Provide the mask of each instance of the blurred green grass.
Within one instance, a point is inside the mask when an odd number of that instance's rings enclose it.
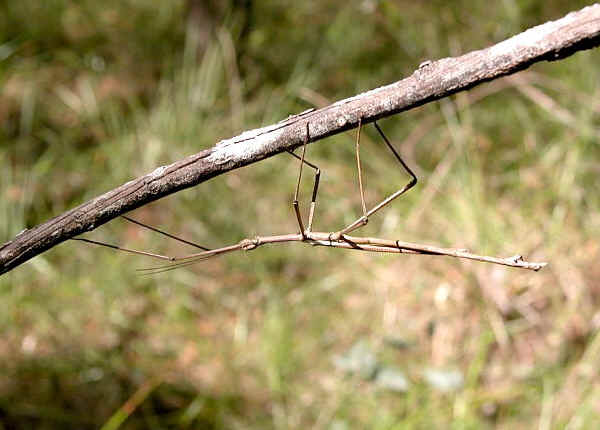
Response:
[[[518,75],[385,120],[380,124],[419,173],[420,186],[371,221],[365,230],[370,234],[472,249],[483,253],[509,255],[519,252],[534,260],[548,260],[551,266],[536,274],[441,258],[377,256],[299,246],[264,247],[253,253],[232,255],[156,276],[140,276],[134,269],[152,266],[155,262],[77,243],[65,243],[0,278],[0,420],[5,428],[259,428],[594,428],[598,423],[600,200],[597,190],[600,149],[598,145],[599,53],[591,50],[556,63],[539,64]],[[402,78],[422,61],[476,50],[585,5],[581,2],[485,2],[326,1],[297,3],[269,0],[254,5],[252,27],[240,55],[232,56],[227,40],[234,33],[226,20],[213,44],[198,54],[186,33],[182,2],[23,0],[3,3],[0,15],[0,241],[128,180],[250,128]],[[292,157],[280,156],[237,171],[139,209],[132,216],[212,247],[232,243],[247,236],[295,231],[291,202],[298,166]],[[360,210],[351,133],[309,146],[307,156],[323,170],[315,228],[329,230],[352,221]],[[372,380],[338,370],[333,360],[361,341],[368,343],[380,366],[402,369],[410,384],[405,394],[383,389]],[[368,202],[375,203],[405,180],[369,126],[362,145]],[[89,235],[97,239],[170,254],[186,253],[180,246],[116,220]],[[464,383],[454,391],[443,392],[425,382],[428,369],[462,372]],[[306,175],[301,189],[308,202],[312,180]],[[116,413],[133,398],[130,417]]]

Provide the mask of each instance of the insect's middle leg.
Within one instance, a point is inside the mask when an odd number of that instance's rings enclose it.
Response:
[[[356,144],[356,154],[358,174],[359,186],[363,215],[347,226],[343,229],[330,235],[330,240],[338,240],[347,234],[367,224],[369,217],[377,212],[398,197],[406,192],[411,188],[417,184],[417,177],[401,158],[399,154],[391,144],[381,129],[375,121],[374,124],[375,127],[384,141],[395,157],[404,169],[411,177],[410,181],[403,187],[386,198],[371,209],[367,211],[364,197],[364,193],[362,181],[362,173],[359,150],[360,148],[360,135],[362,122],[359,118],[359,121]]]
[[[316,201],[320,178],[321,171],[320,171],[319,167],[305,159],[306,148],[309,138],[309,125],[307,122],[306,127],[306,134],[302,150],[302,154],[300,157],[291,151],[288,151],[289,154],[301,161],[300,166],[298,179],[294,195],[293,206],[303,239],[306,237],[306,232],[310,232],[312,229],[313,220],[316,206]],[[302,175],[302,169],[305,164],[309,167],[315,170],[315,177],[310,207],[309,209],[308,224],[306,229],[305,229],[299,207],[298,197],[300,184]]]

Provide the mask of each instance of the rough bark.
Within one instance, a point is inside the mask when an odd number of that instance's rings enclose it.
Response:
[[[580,50],[596,47],[600,42],[600,5],[595,4],[556,20],[535,27],[488,48],[452,58],[446,58],[422,64],[411,76],[396,82],[335,103],[324,108],[291,116],[276,124],[245,132],[238,136],[221,141],[211,148],[171,164],[159,167],[149,174],[130,181],[96,198],[29,230],[25,230],[0,248],[0,274],[7,272],[35,256],[70,238],[94,229],[120,215],[165,196],[186,188],[194,186],[222,173],[262,160],[286,150],[291,150],[302,144],[308,122],[310,131],[310,141],[314,142],[356,127],[360,118],[365,123],[401,112],[470,88],[481,83],[522,70],[537,62],[560,60]]]

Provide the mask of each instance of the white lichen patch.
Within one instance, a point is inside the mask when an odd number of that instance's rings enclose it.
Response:
[[[265,153],[269,146],[273,145],[281,136],[285,130],[271,126],[267,127],[248,131],[236,137],[219,142],[213,149],[212,153],[206,158],[207,162],[216,164],[233,163],[240,163],[252,159],[261,154]]]
[[[327,129],[326,125],[321,122],[317,123],[311,123],[309,124],[309,128],[310,136],[314,138],[316,136],[320,136],[326,133]]]
[[[339,127],[343,127],[348,121],[346,117],[345,116],[342,116],[338,117],[336,122]]]
[[[152,179],[162,176],[162,175],[164,172],[168,167],[169,166],[161,166],[157,168],[149,174],[148,175],[149,178]]]
[[[547,22],[541,25],[536,26],[495,45],[489,49],[488,53],[492,55],[500,55],[514,51],[516,49],[522,49],[526,47],[538,48],[541,47],[541,42],[553,33],[562,31],[565,26],[576,20],[581,13],[590,13],[590,9],[597,9],[592,11],[598,16],[596,18],[600,17],[600,5],[595,5],[584,8],[580,11],[569,14],[558,20]]]
[[[225,146],[235,145],[247,140],[252,140],[258,137],[258,136],[268,134],[281,127],[279,124],[276,124],[264,127],[246,131],[239,135],[231,138],[223,140],[219,142],[215,145],[215,148]]]

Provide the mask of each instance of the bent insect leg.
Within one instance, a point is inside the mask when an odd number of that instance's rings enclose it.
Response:
[[[299,174],[295,190],[293,204],[294,211],[300,228],[300,232],[304,240],[306,237],[306,233],[312,231],[312,227],[316,205],[316,201],[320,178],[321,171],[320,171],[319,167],[305,159],[306,147],[310,137],[309,134],[309,124],[307,121],[306,128],[306,132],[301,157],[290,151],[286,151],[291,155],[300,160],[300,165]],[[299,195],[299,190],[302,174],[302,168],[304,164],[315,170],[315,180],[314,180],[312,196],[309,211],[307,228],[305,229],[299,207],[298,197]]]
[[[329,236],[331,240],[339,240],[345,234],[347,234],[367,224],[370,216],[374,214],[417,184],[417,178],[413,171],[409,168],[392,145],[376,122],[374,122],[374,126],[383,139],[387,146],[404,169],[411,177],[410,181],[406,185],[383,200],[368,211],[366,209],[362,179],[362,172],[359,152],[360,146],[360,136],[362,121],[360,118],[358,128],[356,144],[356,155],[360,195],[363,215],[347,226],[343,229]]]
[[[126,216],[121,216],[126,220],[139,226],[183,243],[203,250],[200,252],[182,256],[171,256],[144,251],[127,248],[116,245],[80,237],[71,238],[71,240],[79,241],[91,244],[105,247],[121,251],[149,257],[174,263],[174,264],[162,267],[159,269],[174,268],[186,265],[201,260],[233,251],[244,249],[247,247],[247,243],[243,241],[236,244],[220,248],[210,249],[198,244],[181,238]],[[151,270],[158,269],[153,267]]]

